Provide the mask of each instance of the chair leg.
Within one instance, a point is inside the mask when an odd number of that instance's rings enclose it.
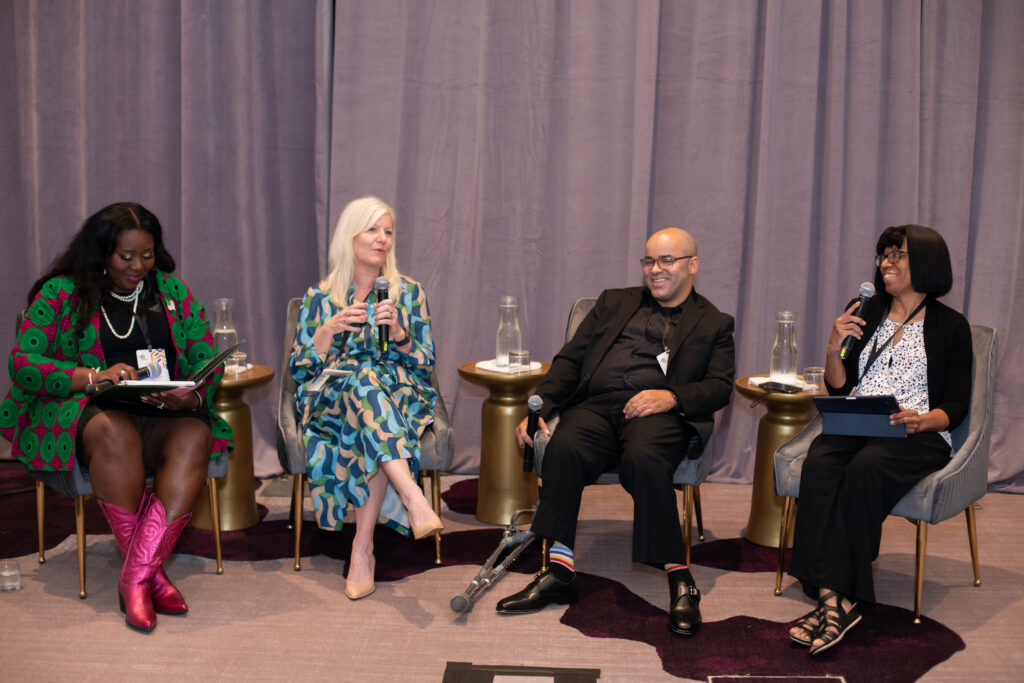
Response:
[[[692,507],[691,503],[692,497],[692,487],[688,485],[683,485],[683,536],[685,551],[685,563],[689,567],[691,559],[691,547],[692,533],[691,529],[692,517]]]
[[[429,473],[431,481],[431,492],[434,512],[440,517],[441,513],[441,485],[440,478],[442,473],[438,470],[431,470]],[[435,565],[442,565],[441,554],[441,532],[439,531],[434,533],[435,547]]]
[[[542,537],[541,542],[541,570],[545,572],[548,568],[549,558],[549,544],[548,539]]]
[[[80,599],[86,599],[86,590],[85,586],[86,576],[85,530],[84,509],[85,496],[81,495],[75,497],[75,509],[78,565],[78,569],[80,589],[79,595]]]
[[[916,560],[915,564],[914,601],[914,618],[913,623],[917,624],[921,624],[921,608],[923,589],[923,579],[925,567],[925,563],[928,527],[928,523],[921,520],[914,520],[917,527]]]
[[[38,564],[45,564],[44,525],[45,527],[45,487],[43,482],[36,480],[36,505],[38,546],[39,550],[38,559]]]
[[[216,572],[219,576],[223,574],[220,521],[219,514],[219,502],[217,488],[217,480],[213,478],[207,478],[207,487],[209,492],[211,519],[213,525],[215,549],[216,561]]]
[[[981,585],[979,557],[977,545],[976,519],[974,505],[972,504],[965,509],[972,562],[974,577],[974,586],[978,587]]]
[[[703,542],[705,538],[703,527],[700,491],[699,485],[691,486],[693,499],[693,508],[696,518],[698,537],[699,541]]]
[[[784,565],[788,542],[788,535],[794,503],[794,498],[790,497],[785,497],[780,523],[779,542],[777,566],[774,593],[778,597],[782,592],[781,585]]]
[[[304,500],[305,474],[301,472],[293,476],[292,505],[291,515],[293,519],[294,531],[294,563],[293,567],[294,571],[301,571],[300,551]]]

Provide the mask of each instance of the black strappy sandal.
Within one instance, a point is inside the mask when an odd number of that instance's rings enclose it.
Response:
[[[855,602],[847,612],[842,607],[842,599],[840,595],[836,605],[828,605],[823,601],[821,606],[824,610],[825,622],[817,635],[823,642],[818,646],[811,649],[810,654],[815,655],[827,650],[840,642],[848,631],[861,621],[862,617]]]
[[[813,610],[799,619],[789,633],[790,640],[799,645],[809,647],[813,644],[814,639],[819,636],[825,621],[825,601],[833,597],[839,597],[833,590],[819,597],[818,606]],[[799,630],[797,634],[792,633],[795,628]]]

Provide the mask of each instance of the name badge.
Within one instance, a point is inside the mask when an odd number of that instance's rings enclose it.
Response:
[[[156,365],[160,371],[158,375],[147,377],[146,380],[163,381],[170,381],[170,379],[167,363],[167,355],[165,350],[161,348],[153,349],[139,349],[136,351],[137,359],[137,367],[144,368],[152,364]]]
[[[667,376],[667,370],[669,358],[669,353],[666,349],[656,357],[658,363],[663,373]]]

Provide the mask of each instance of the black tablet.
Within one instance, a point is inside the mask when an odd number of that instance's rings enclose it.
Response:
[[[906,425],[890,425],[889,416],[893,413],[899,411],[899,405],[893,395],[881,395],[877,396],[816,396],[812,399],[822,418],[822,434],[861,436],[906,438]]]

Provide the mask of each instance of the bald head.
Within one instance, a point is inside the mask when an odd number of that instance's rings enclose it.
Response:
[[[658,254],[669,253],[675,256],[686,255],[697,255],[697,249],[696,242],[690,233],[677,227],[668,227],[654,233],[647,242],[647,250],[649,255],[653,247]]]
[[[682,303],[690,294],[693,284],[693,278],[699,267],[696,244],[692,235],[686,231],[675,227],[669,227],[655,233],[647,240],[645,257],[655,260],[651,267],[644,269],[644,282],[657,302],[666,307],[674,307]],[[667,257],[676,259],[671,265],[665,266],[658,260]]]

